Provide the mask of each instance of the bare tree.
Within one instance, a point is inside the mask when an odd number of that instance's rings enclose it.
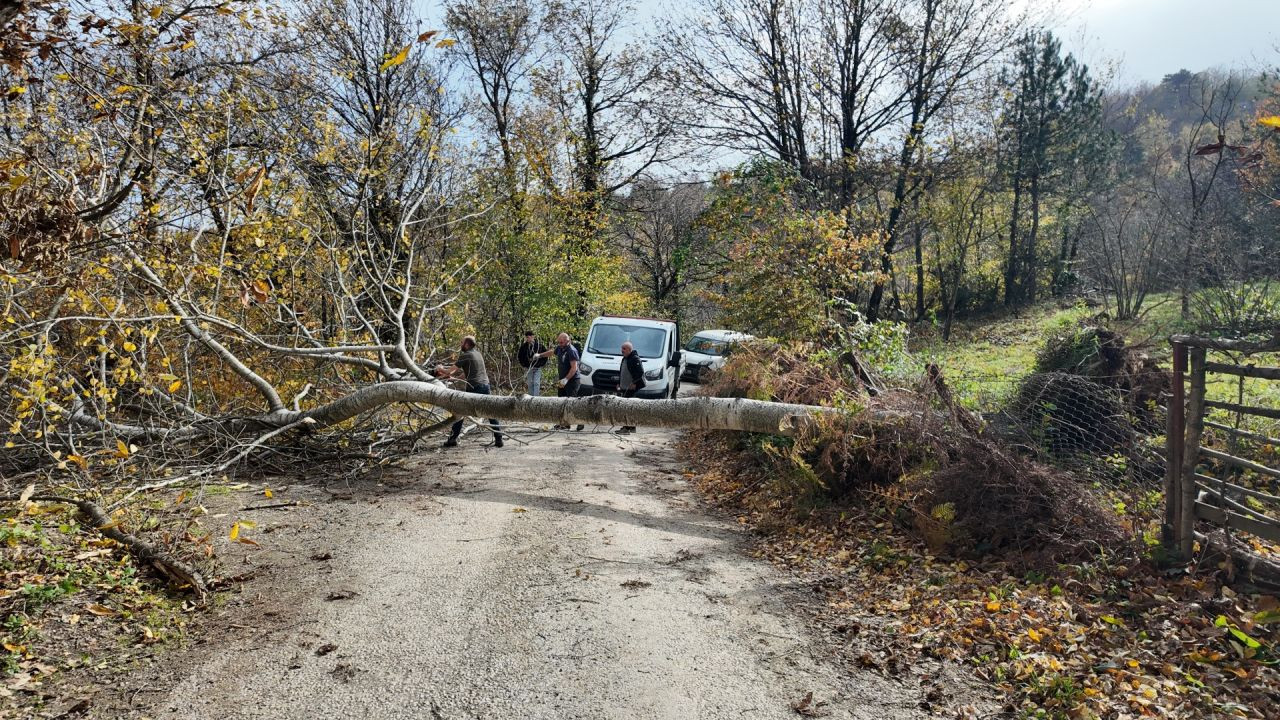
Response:
[[[585,200],[587,220],[598,223],[604,200],[632,183],[656,163],[670,159],[674,136],[671,117],[664,96],[656,90],[663,70],[654,51],[638,42],[624,43],[623,38],[628,31],[627,16],[634,11],[627,3],[613,3],[602,0],[575,0],[562,8],[556,27],[556,50],[565,67],[548,89],[549,99],[557,104],[568,126],[576,183]]]
[[[915,195],[921,190],[923,178],[918,170],[925,158],[924,149],[934,120],[960,100],[980,77],[980,73],[1002,54],[1012,41],[1017,22],[1008,15],[1007,4],[999,0],[917,0],[901,8],[902,40],[906,56],[900,67],[906,92],[906,110],[893,167],[893,183],[882,233],[880,270],[883,278],[890,278],[892,271],[892,256],[899,238],[902,220]],[[867,305],[867,318],[873,321],[878,318],[886,281],[881,281],[872,289]]]
[[[814,46],[811,26],[804,14],[803,0],[698,0],[692,14],[667,22],[665,45],[673,66],[673,77],[679,80],[670,92],[687,94],[697,107],[686,121],[689,128],[722,149],[765,154],[795,168],[807,177],[813,172],[810,154],[812,114],[808,55]]]
[[[883,0],[819,0],[816,5],[819,51],[811,62],[816,102],[823,123],[834,129],[832,133],[838,140],[835,156],[840,179],[839,202],[843,207],[852,204],[856,187],[855,169],[862,158],[864,146],[900,117],[906,98],[906,89],[900,82],[899,63],[904,60],[899,41],[904,30],[893,3]]]
[[[1190,313],[1190,300],[1198,274],[1207,255],[1205,251],[1208,238],[1203,237],[1215,190],[1223,176],[1234,167],[1234,161],[1245,148],[1226,142],[1231,123],[1234,118],[1243,88],[1242,79],[1234,75],[1218,78],[1202,74],[1194,78],[1194,86],[1188,90],[1189,98],[1199,112],[1178,148],[1178,158],[1185,181],[1180,198],[1176,195],[1166,199],[1173,215],[1179,219],[1183,232],[1182,260],[1179,276],[1179,292],[1182,317],[1187,318]]]
[[[683,319],[687,306],[687,292],[690,288],[715,276],[719,267],[718,256],[705,230],[699,226],[699,219],[708,202],[706,187],[698,184],[683,184],[668,188],[654,182],[641,182],[634,186],[629,196],[622,202],[616,223],[621,247],[626,251],[630,274],[634,282],[645,290],[652,309]]]
[[[1116,320],[1127,320],[1136,318],[1149,294],[1158,288],[1158,284],[1167,267],[1167,252],[1169,248],[1169,232],[1165,214],[1160,211],[1149,190],[1144,191],[1136,181],[1094,198],[1087,210],[1087,230],[1084,236],[1084,257],[1113,301]]]
[[[525,0],[472,0],[448,4],[446,23],[457,39],[456,54],[461,57],[479,92],[479,103],[484,111],[499,149],[508,193],[516,193],[517,155],[513,135],[517,108],[514,104],[535,64],[546,54],[543,37],[550,30],[553,20],[550,10]]]

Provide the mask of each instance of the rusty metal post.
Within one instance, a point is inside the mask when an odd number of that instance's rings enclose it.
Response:
[[[1160,538],[1167,549],[1174,550],[1179,546],[1178,530],[1181,514],[1181,465],[1184,444],[1184,389],[1187,353],[1187,346],[1178,342],[1172,342],[1173,360],[1171,395],[1168,405],[1166,433],[1166,473],[1164,489],[1166,503]]]
[[[1203,428],[1205,408],[1206,380],[1206,350],[1202,347],[1194,347],[1189,350],[1190,370],[1189,375],[1190,385],[1187,403],[1180,483],[1180,514],[1178,531],[1179,553],[1183,559],[1190,559],[1194,542],[1196,486],[1195,471],[1200,457],[1200,444]]]

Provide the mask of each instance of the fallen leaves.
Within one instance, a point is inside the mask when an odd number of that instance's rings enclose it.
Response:
[[[242,535],[242,530],[256,528],[256,523],[248,520],[240,520],[232,524],[229,530],[228,537],[230,541],[255,546],[260,545],[257,542]]]
[[[764,534],[759,553],[807,580],[824,603],[823,621],[848,649],[850,663],[892,676],[911,671],[924,659],[959,662],[1006,696],[1009,714],[1069,718],[1104,717],[1221,717],[1268,718],[1280,688],[1276,651],[1280,645],[1280,601],[1271,596],[1237,593],[1221,585],[1213,574],[1167,576],[1144,563],[1120,563],[1104,554],[1095,561],[1061,567],[1049,575],[1014,573],[1000,562],[948,561],[935,555],[870,503],[867,508],[842,507],[795,513],[786,494],[765,482],[753,493],[741,494],[753,478],[734,475],[722,448],[700,446],[688,456],[701,464],[696,484],[715,502]],[[923,699],[935,713],[942,699],[935,696]]]
[[[183,634],[192,608],[163,590],[168,581],[142,566],[114,540],[99,535],[94,526],[65,505],[40,503],[26,508],[11,507],[0,525],[0,543],[4,548],[5,564],[0,570],[0,617],[6,620],[0,628],[0,662],[5,670],[0,675],[0,717],[54,717],[81,712],[88,704],[78,695],[83,688],[70,688],[63,678],[78,677],[69,671],[83,668],[92,672],[129,665],[136,657],[154,652],[153,647]],[[159,548],[187,556],[200,551],[208,537],[195,521],[195,507],[139,496],[116,507],[105,527],[126,526]],[[138,450],[121,439],[106,454],[128,457]],[[111,648],[111,657],[98,657],[101,648]],[[79,455],[66,458],[80,466]],[[55,487],[40,490],[57,494]]]
[[[804,697],[790,704],[791,709],[798,714],[807,717],[824,717],[830,713],[822,708],[827,704],[825,701],[814,702],[814,694],[810,690]]]

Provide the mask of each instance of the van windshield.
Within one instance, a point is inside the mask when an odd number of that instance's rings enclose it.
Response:
[[[643,358],[662,358],[666,333],[664,329],[650,327],[609,323],[600,323],[592,326],[587,342],[586,351],[596,354],[621,355],[621,344],[626,341],[630,341],[635,351]]]

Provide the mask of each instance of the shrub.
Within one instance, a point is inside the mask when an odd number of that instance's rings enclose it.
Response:
[[[1060,372],[1045,372],[1030,375],[1020,383],[1009,408],[1020,432],[1038,447],[1059,458],[1081,453],[1107,453],[1130,445],[1133,433],[1120,394],[1114,389],[1081,376]]]
[[[757,343],[736,354],[706,387],[711,394],[845,407],[852,411],[846,418],[833,418],[801,438],[766,438],[756,443],[737,443],[743,452],[751,454],[776,492],[792,497],[792,508],[808,508],[818,502],[887,504],[897,517],[937,552],[962,557],[997,555],[1026,568],[1040,568],[1091,554],[1100,544],[1115,549],[1126,542],[1111,514],[1097,504],[1073,476],[1016,454],[995,440],[966,429],[953,414],[942,411],[930,389],[897,389],[871,397],[838,359],[824,353],[805,354],[802,347]],[[1084,413],[1120,419],[1111,426],[1116,435],[1105,443],[1123,442],[1127,435],[1123,407],[1113,390],[1065,373],[1049,373],[1023,399],[1029,413],[1041,424],[1047,397],[1067,408],[1086,383]],[[1063,426],[1049,433],[1066,449],[1097,442],[1080,427],[1076,436]],[[877,412],[856,412],[861,407]]]

